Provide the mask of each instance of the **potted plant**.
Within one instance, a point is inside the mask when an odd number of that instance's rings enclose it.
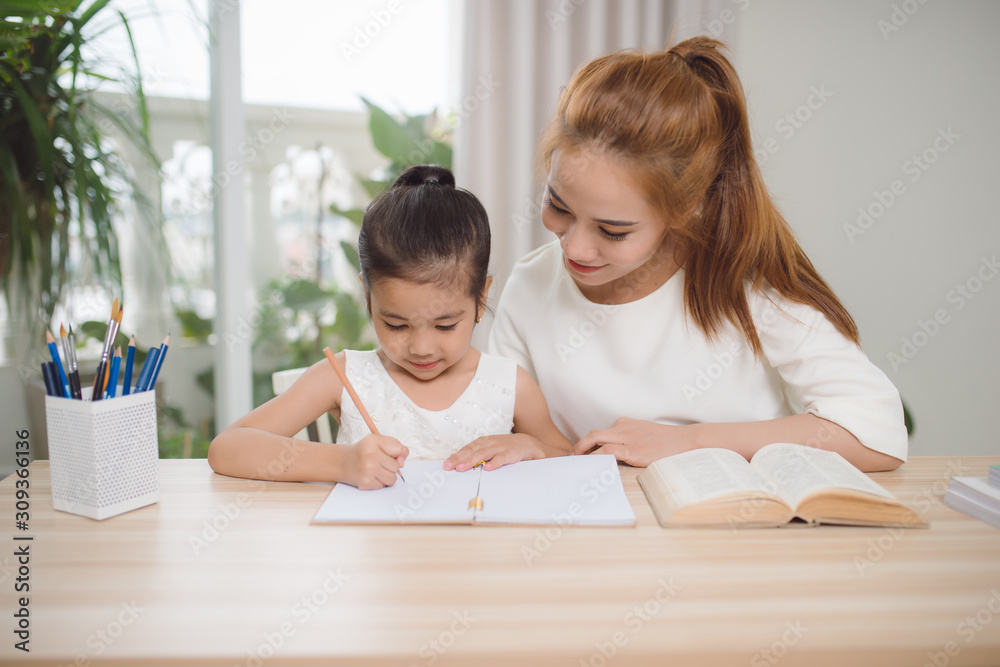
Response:
[[[115,225],[127,199],[140,205],[142,194],[132,187],[129,168],[117,154],[111,136],[128,141],[158,168],[150,143],[148,116],[133,43],[130,54],[134,70],[114,77],[92,43],[103,31],[120,26],[132,41],[127,18],[105,0],[52,0],[48,2],[4,2],[0,25],[0,273],[8,317],[19,324],[12,329],[22,336],[17,345],[43,349],[43,330],[52,325],[53,313],[72,285],[85,281],[121,295],[121,270]],[[110,107],[95,95],[98,85],[113,80],[134,100],[135,108]],[[145,209],[142,215],[129,216],[129,225],[148,225],[143,238],[160,238],[159,216]],[[18,358],[31,357],[19,349]]]
[[[144,204],[142,193],[131,184],[130,167],[118,155],[123,140],[158,171],[149,136],[149,121],[129,24],[124,14],[104,0],[7,1],[0,3],[0,253],[0,274],[9,333],[0,343],[8,346],[7,358],[20,360],[17,371],[25,385],[26,402],[33,435],[33,458],[46,458],[44,405],[39,363],[46,358],[44,329],[59,329],[52,317],[60,305],[78,307],[65,301],[71,287],[91,285],[119,297],[122,293],[121,269],[115,224],[122,224],[127,203],[136,205],[127,219],[139,238],[160,239],[159,215]],[[131,73],[102,53],[93,41],[107,30],[123,28],[131,46]],[[95,94],[103,83],[114,83],[132,103],[110,105]]]

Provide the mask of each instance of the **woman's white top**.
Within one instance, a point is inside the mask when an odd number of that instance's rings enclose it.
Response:
[[[565,269],[560,246],[555,241],[533,251],[517,263],[503,291],[489,338],[489,351],[515,360],[536,378],[546,398],[555,424],[574,442],[592,430],[608,428],[620,416],[673,425],[770,420],[806,411],[845,427],[866,447],[906,461],[908,442],[898,390],[858,346],[846,338],[815,308],[789,301],[769,286],[748,292],[750,309],[764,351],[759,360],[736,327],[722,328],[713,341],[685,314],[683,269],[653,293],[629,304],[605,305],[589,302]]]
[[[487,435],[509,434],[512,430],[516,387],[517,364],[510,360],[482,352],[474,378],[458,399],[449,407],[441,411],[430,410],[417,406],[399,387],[387,372],[375,351],[349,351],[345,352],[345,372],[380,433],[397,438],[409,449],[409,459],[444,459],[479,437]],[[339,444],[352,444],[372,433],[346,390],[342,391],[340,428],[336,440]]]

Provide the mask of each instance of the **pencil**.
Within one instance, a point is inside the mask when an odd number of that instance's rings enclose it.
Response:
[[[108,365],[108,371],[104,375],[101,390],[101,399],[108,397],[107,392],[108,385],[112,367],[114,363],[114,356],[113,352],[109,358]]]
[[[67,359],[67,375],[69,380],[72,397],[78,400],[82,400],[82,391],[76,353],[76,349],[75,336],[72,329],[72,325],[70,325],[68,334],[65,340],[65,352]]]
[[[149,378],[149,388],[152,389],[156,386],[156,378],[160,377],[160,367],[163,366],[163,361],[167,355],[167,350],[170,346],[170,334],[163,337],[163,341],[160,345],[160,355],[156,359],[156,364],[153,368],[153,376]]]
[[[127,347],[127,356],[126,356],[122,395],[128,395],[130,391],[131,382],[133,367],[135,352],[135,338],[132,334]]]
[[[50,331],[46,328],[46,340],[52,361],[55,365],[57,373],[57,377],[59,384],[60,395],[68,398],[72,398],[69,382],[63,368],[54,338]]]
[[[165,337],[161,345],[152,374],[147,384],[147,389],[150,390],[154,389],[155,383],[168,350],[170,339],[170,334],[168,333]]]
[[[107,398],[113,398],[116,394],[116,389],[118,382],[119,371],[122,358],[120,345],[118,346],[112,359],[110,366],[110,371],[108,375],[108,384],[105,396]]]
[[[323,351],[348,393],[371,432],[377,435],[379,433],[371,417],[357,395],[346,374],[336,359],[329,347],[325,347]],[[397,471],[401,480],[405,482],[404,478],[401,471]]]
[[[137,379],[134,393],[139,393],[147,390],[149,381],[156,363],[156,360],[160,352],[159,348],[153,347],[148,352]]]
[[[55,372],[55,366],[53,362],[42,362],[41,368],[47,396],[61,396],[61,393],[59,392],[57,387],[58,379]]]
[[[118,312],[112,324],[113,330],[110,337],[109,355],[114,347],[117,339],[123,317],[124,310],[122,306],[118,311]]]

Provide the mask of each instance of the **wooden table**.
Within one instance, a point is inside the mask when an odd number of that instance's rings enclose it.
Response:
[[[1000,665],[1000,530],[947,508],[940,500],[952,474],[983,475],[1000,457],[915,457],[900,470],[871,476],[933,522],[929,530],[837,527],[766,529],[660,529],[636,481],[637,469],[621,469],[639,523],[631,528],[471,526],[309,526],[330,485],[239,480],[215,475],[204,460],[160,461],[160,503],[100,522],[52,510],[48,461],[32,462],[30,530],[14,530],[14,478],[0,482],[0,516],[6,527],[0,579],[5,608],[0,663],[24,665],[368,665],[421,666],[442,665],[569,666],[640,665],[937,665]],[[30,654],[15,650],[17,547],[30,534]]]

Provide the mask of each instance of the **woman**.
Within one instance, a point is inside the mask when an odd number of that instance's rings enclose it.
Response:
[[[615,53],[581,67],[565,90],[541,144],[540,156],[547,175],[541,222],[558,238],[519,261],[502,294],[489,342],[489,351],[513,358],[537,378],[558,427],[576,442],[574,453],[609,453],[632,465],[643,466],[665,456],[700,447],[725,447],[750,458],[762,445],[789,441],[835,451],[864,471],[896,469],[907,457],[907,438],[898,391],[861,350],[855,322],[808,260],[766,191],[753,156],[744,96],[738,77],[715,40],[699,36],[657,54]],[[451,460],[481,456],[470,446]]]

